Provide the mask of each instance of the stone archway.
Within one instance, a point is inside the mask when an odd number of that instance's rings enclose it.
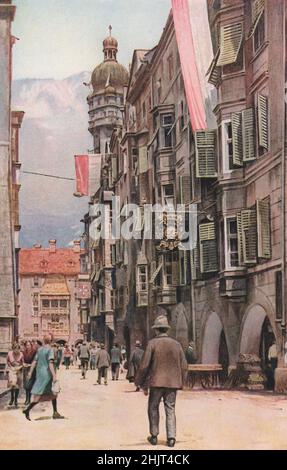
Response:
[[[171,314],[171,324],[173,333],[176,339],[182,346],[185,351],[188,346],[189,340],[188,327],[188,323],[185,308],[183,304],[178,304],[173,310]]]
[[[206,322],[204,330],[202,345],[202,364],[219,364],[219,356],[221,344],[222,340],[226,342],[222,323],[217,313],[212,312],[209,316]]]
[[[265,309],[259,304],[255,304],[248,310],[244,318],[243,323],[240,342],[240,353],[245,354],[254,354],[260,357],[260,351],[261,335],[264,322],[267,316]]]

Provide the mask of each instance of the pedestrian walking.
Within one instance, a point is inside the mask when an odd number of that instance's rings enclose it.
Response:
[[[96,343],[92,343],[90,349],[90,368],[91,370],[95,370],[96,368],[96,356],[98,349],[95,344]]]
[[[64,417],[59,414],[57,410],[57,395],[53,391],[53,384],[57,383],[56,376],[56,370],[54,366],[54,361],[55,361],[53,348],[51,346],[51,337],[47,335],[44,338],[44,345],[38,349],[37,353],[30,369],[29,378],[32,376],[34,369],[36,369],[36,379],[31,392],[31,402],[23,411],[24,414],[27,420],[31,421],[30,414],[31,409],[41,401],[52,401],[53,413],[53,419],[63,419]]]
[[[81,371],[82,379],[85,379],[86,377],[86,373],[88,369],[89,366],[90,354],[89,348],[86,342],[84,341],[79,347],[79,354],[78,356],[80,360],[81,364]]]
[[[64,360],[64,364],[67,371],[70,368],[71,358],[73,354],[71,349],[67,343],[64,348],[63,356]]]
[[[12,350],[8,352],[5,371],[8,376],[8,388],[10,389],[11,397],[9,404],[9,406],[13,406],[18,407],[18,399],[20,390],[22,386],[23,379],[23,375],[24,357],[22,352],[18,343],[13,343]]]
[[[30,380],[28,378],[30,370],[32,364],[37,351],[37,347],[33,346],[31,341],[26,341],[24,344],[23,355],[24,359],[23,372],[23,385],[26,393],[25,406],[26,406],[30,403],[31,397],[31,390],[35,380],[36,376],[35,370]]]
[[[63,351],[60,345],[58,345],[57,348],[55,360],[55,366],[58,371],[62,362],[62,357]]]
[[[121,354],[122,360],[124,363],[127,359],[126,349],[125,345],[122,345],[121,348]]]
[[[100,345],[100,349],[97,351],[96,360],[96,366],[98,370],[98,378],[97,382],[100,386],[101,384],[101,379],[103,376],[104,380],[104,384],[107,385],[108,368],[110,367],[111,362],[110,357],[108,353],[105,349],[105,345],[103,343]]]
[[[159,408],[161,400],[163,399],[166,417],[167,443],[168,447],[174,447],[176,440],[176,422],[175,409],[177,390],[182,389],[185,379],[187,364],[183,350],[180,344],[175,340],[171,338],[167,334],[170,328],[166,316],[162,315],[156,319],[152,328],[155,332],[156,337],[149,342],[135,379],[136,385],[149,390],[148,413],[150,429],[150,435],[147,440],[153,445],[157,445],[157,437],[159,433]]]
[[[142,349],[141,342],[137,340],[135,344],[135,348],[130,358],[127,376],[126,378],[131,382],[134,382],[139,367],[144,354],[144,350]],[[136,392],[140,391],[140,387],[138,385],[136,388]]]
[[[122,360],[121,353],[121,349],[120,349],[118,344],[116,343],[115,343],[111,350],[111,363],[112,379],[113,381],[119,379],[119,373],[121,361]]]

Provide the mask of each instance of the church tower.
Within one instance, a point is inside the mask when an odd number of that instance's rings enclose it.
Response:
[[[118,63],[117,59],[118,47],[118,41],[110,35],[113,27],[109,26],[109,35],[103,42],[103,48],[104,58],[103,62],[94,69],[91,79],[91,84],[93,89],[92,93],[88,96],[89,112],[89,130],[93,137],[94,145],[94,152],[105,154],[109,153],[109,143],[111,135],[115,127],[120,127],[123,123],[122,110],[124,99],[124,86],[128,86],[129,74],[125,67]]]

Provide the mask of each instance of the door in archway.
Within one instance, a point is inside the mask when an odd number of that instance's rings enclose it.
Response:
[[[261,332],[259,354],[262,368],[266,375],[267,379],[267,387],[269,390],[273,390],[275,385],[274,380],[274,371],[277,366],[277,361],[269,361],[268,356],[269,350],[275,340],[275,336],[270,322],[267,316],[263,323]]]
[[[218,362],[222,365],[223,370],[220,374],[220,381],[223,385],[225,383],[228,377],[229,357],[228,349],[225,334],[223,328],[220,336],[219,351],[219,358]]]

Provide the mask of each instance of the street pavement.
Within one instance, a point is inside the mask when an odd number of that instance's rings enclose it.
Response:
[[[31,411],[32,422],[27,421],[22,413],[21,404],[24,400],[24,393],[20,398],[20,409],[7,409],[8,396],[0,400],[0,449],[31,449],[128,450],[167,450],[165,434],[164,413],[162,408],[159,442],[160,446],[151,448],[146,439],[148,435],[147,398],[142,392],[136,394],[134,385],[127,382],[123,377],[117,382],[109,381],[108,385],[96,385],[97,371],[89,371],[86,380],[81,380],[80,371],[75,367],[67,371],[60,370],[59,377],[62,389],[59,398],[59,412],[65,416],[65,420],[51,420],[52,411],[50,403],[41,403]],[[176,411],[177,415],[178,435],[175,450],[248,449],[287,449],[287,397],[274,395],[269,393],[263,394],[232,391],[213,391],[195,390],[179,392]]]

